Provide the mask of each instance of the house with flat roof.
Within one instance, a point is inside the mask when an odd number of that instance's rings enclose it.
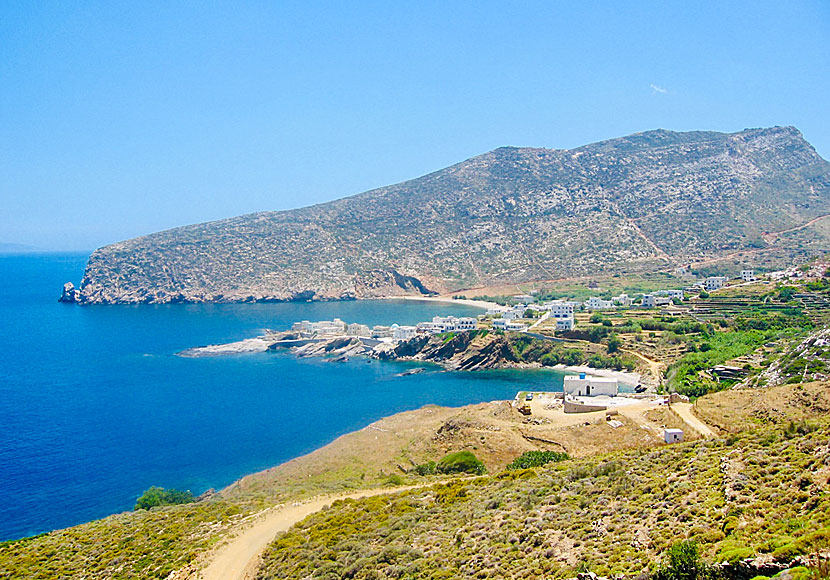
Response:
[[[563,384],[563,388],[566,395],[579,396],[597,396],[601,395],[614,396],[618,395],[618,383],[617,378],[588,376],[584,372],[577,375],[568,375],[564,377]]]

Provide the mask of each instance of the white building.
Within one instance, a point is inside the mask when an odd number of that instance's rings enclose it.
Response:
[[[507,310],[507,308],[506,307],[498,306],[499,307],[488,308],[486,312],[486,315],[491,316],[500,316],[503,312]]]
[[[520,311],[516,309],[512,309],[502,313],[502,320],[514,320],[518,319],[523,318],[524,314],[524,308]]]
[[[522,331],[526,329],[527,325],[522,323],[518,323],[512,320],[502,318],[493,320],[493,328],[497,330],[512,331]]]
[[[727,280],[727,277],[718,276],[714,277],[711,277],[704,279],[703,286],[706,291],[712,291],[717,290],[723,287]]]
[[[306,320],[292,324],[292,330],[299,331],[306,334],[312,335],[316,334],[325,335],[341,335],[346,333],[347,329],[347,325],[340,318],[336,318],[332,321],[326,321],[310,322]]]
[[[572,330],[574,326],[574,303],[560,300],[545,303],[540,309],[549,311],[549,319],[554,319],[556,326],[556,330]]]
[[[417,328],[414,326],[400,326],[394,323],[391,328],[392,332],[392,336],[393,340],[400,341],[405,341],[415,337],[417,334]]]
[[[460,331],[466,331],[475,330],[477,327],[477,319],[470,317],[462,317],[456,319],[456,329]]]
[[[623,307],[630,307],[633,301],[627,294],[623,293],[617,296],[611,298],[611,302],[615,305]]]
[[[617,379],[608,377],[601,377],[587,376],[584,372],[577,375],[568,375],[564,377],[564,393],[574,396],[596,396],[601,395],[616,396],[618,392],[618,384]]]
[[[601,298],[597,297],[590,297],[585,303],[586,309],[591,310],[600,310],[609,309],[613,308],[613,304],[611,300],[605,300]]]
[[[667,297],[671,299],[675,299],[684,300],[685,295],[683,289],[675,289],[673,290],[661,290],[654,293],[658,296],[663,296]]]
[[[377,325],[372,328],[372,338],[392,338],[393,334],[392,328],[388,326]]]
[[[421,334],[436,334],[442,332],[440,324],[439,326],[431,322],[419,322],[416,326],[416,331]]]
[[[684,432],[680,429],[664,429],[664,440],[667,444],[674,443],[682,442],[684,437]]]
[[[745,282],[753,282],[757,280],[754,274],[754,270],[742,270],[741,273],[741,279]]]
[[[347,335],[353,336],[364,337],[371,337],[371,331],[367,325],[363,324],[356,323],[352,323],[347,325]]]
[[[642,307],[647,308],[652,308],[664,305],[672,304],[672,299],[667,296],[660,296],[656,294],[644,294],[642,298]]]

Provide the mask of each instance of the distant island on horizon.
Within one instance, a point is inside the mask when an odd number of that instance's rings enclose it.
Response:
[[[105,246],[92,253],[79,289],[69,288],[65,298],[85,304],[288,301],[371,298],[384,296],[448,294],[571,277],[661,271],[692,263],[714,263],[735,269],[748,262],[756,269],[775,268],[812,255],[830,245],[827,209],[830,205],[830,166],[793,126],[742,130],[738,133],[649,131],[568,150],[503,147],[413,180],[318,205],[293,210],[257,213],[173,229]]]

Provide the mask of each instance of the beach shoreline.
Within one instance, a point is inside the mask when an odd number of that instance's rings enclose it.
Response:
[[[407,295],[403,296],[388,296],[372,299],[389,300],[403,300],[458,304],[480,308],[485,310],[492,309],[505,309],[506,307],[494,302],[470,299],[456,299],[449,296],[416,296]]]

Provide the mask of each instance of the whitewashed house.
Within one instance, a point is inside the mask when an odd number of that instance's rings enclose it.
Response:
[[[391,328],[392,330],[392,336],[393,340],[398,341],[405,341],[415,337],[417,334],[417,328],[414,326],[400,326],[394,323]]]
[[[493,320],[493,328],[497,330],[512,331],[522,331],[526,329],[527,325],[522,323],[518,323],[512,320],[502,318]]]
[[[757,279],[754,274],[754,270],[742,270],[741,273],[741,279],[745,282],[753,282],[757,280]]]
[[[573,316],[568,317],[556,318],[555,321],[556,325],[555,330],[560,331],[566,331],[573,330],[575,323]]]
[[[416,326],[416,332],[420,334],[436,334],[442,332],[440,324],[439,326],[431,322],[419,322]]]
[[[684,434],[683,430],[679,429],[664,429],[664,441],[668,444],[682,442],[684,439]]]
[[[364,324],[354,323],[350,323],[347,327],[347,335],[351,336],[366,337],[371,337],[371,331],[368,326]]]
[[[611,300],[605,300],[599,297],[590,297],[585,303],[586,309],[591,310],[602,310],[609,309],[613,308],[613,304]]]
[[[510,320],[510,321],[518,319],[523,318],[524,314],[524,308],[520,311],[516,309],[512,309],[502,313],[502,319],[505,320]]]
[[[585,372],[578,375],[568,375],[564,377],[564,393],[574,396],[597,396],[601,395],[614,396],[618,395],[618,384],[617,379],[608,377],[601,377],[587,376]]]
[[[467,331],[474,330],[478,327],[477,318],[467,317],[461,317],[456,319],[456,329],[460,331]]]
[[[392,338],[393,334],[392,328],[388,326],[377,325],[372,328],[372,338]]]
[[[660,306],[667,305],[672,303],[672,299],[667,296],[660,296],[656,294],[644,294],[642,298],[642,307],[647,308],[652,308]]]
[[[549,311],[549,319],[554,319],[556,326],[556,330],[572,330],[574,326],[574,303],[558,300],[549,302],[543,305],[543,309]]]
[[[660,290],[653,293],[658,296],[662,296],[667,297],[671,299],[675,299],[684,300],[685,295],[683,289],[675,289],[671,290]]]
[[[611,301],[614,305],[624,307],[630,307],[633,301],[627,294],[623,293],[619,295],[612,297]]]
[[[720,289],[726,284],[727,278],[722,276],[717,276],[713,277],[709,277],[704,280],[703,285],[704,289],[708,292]]]

